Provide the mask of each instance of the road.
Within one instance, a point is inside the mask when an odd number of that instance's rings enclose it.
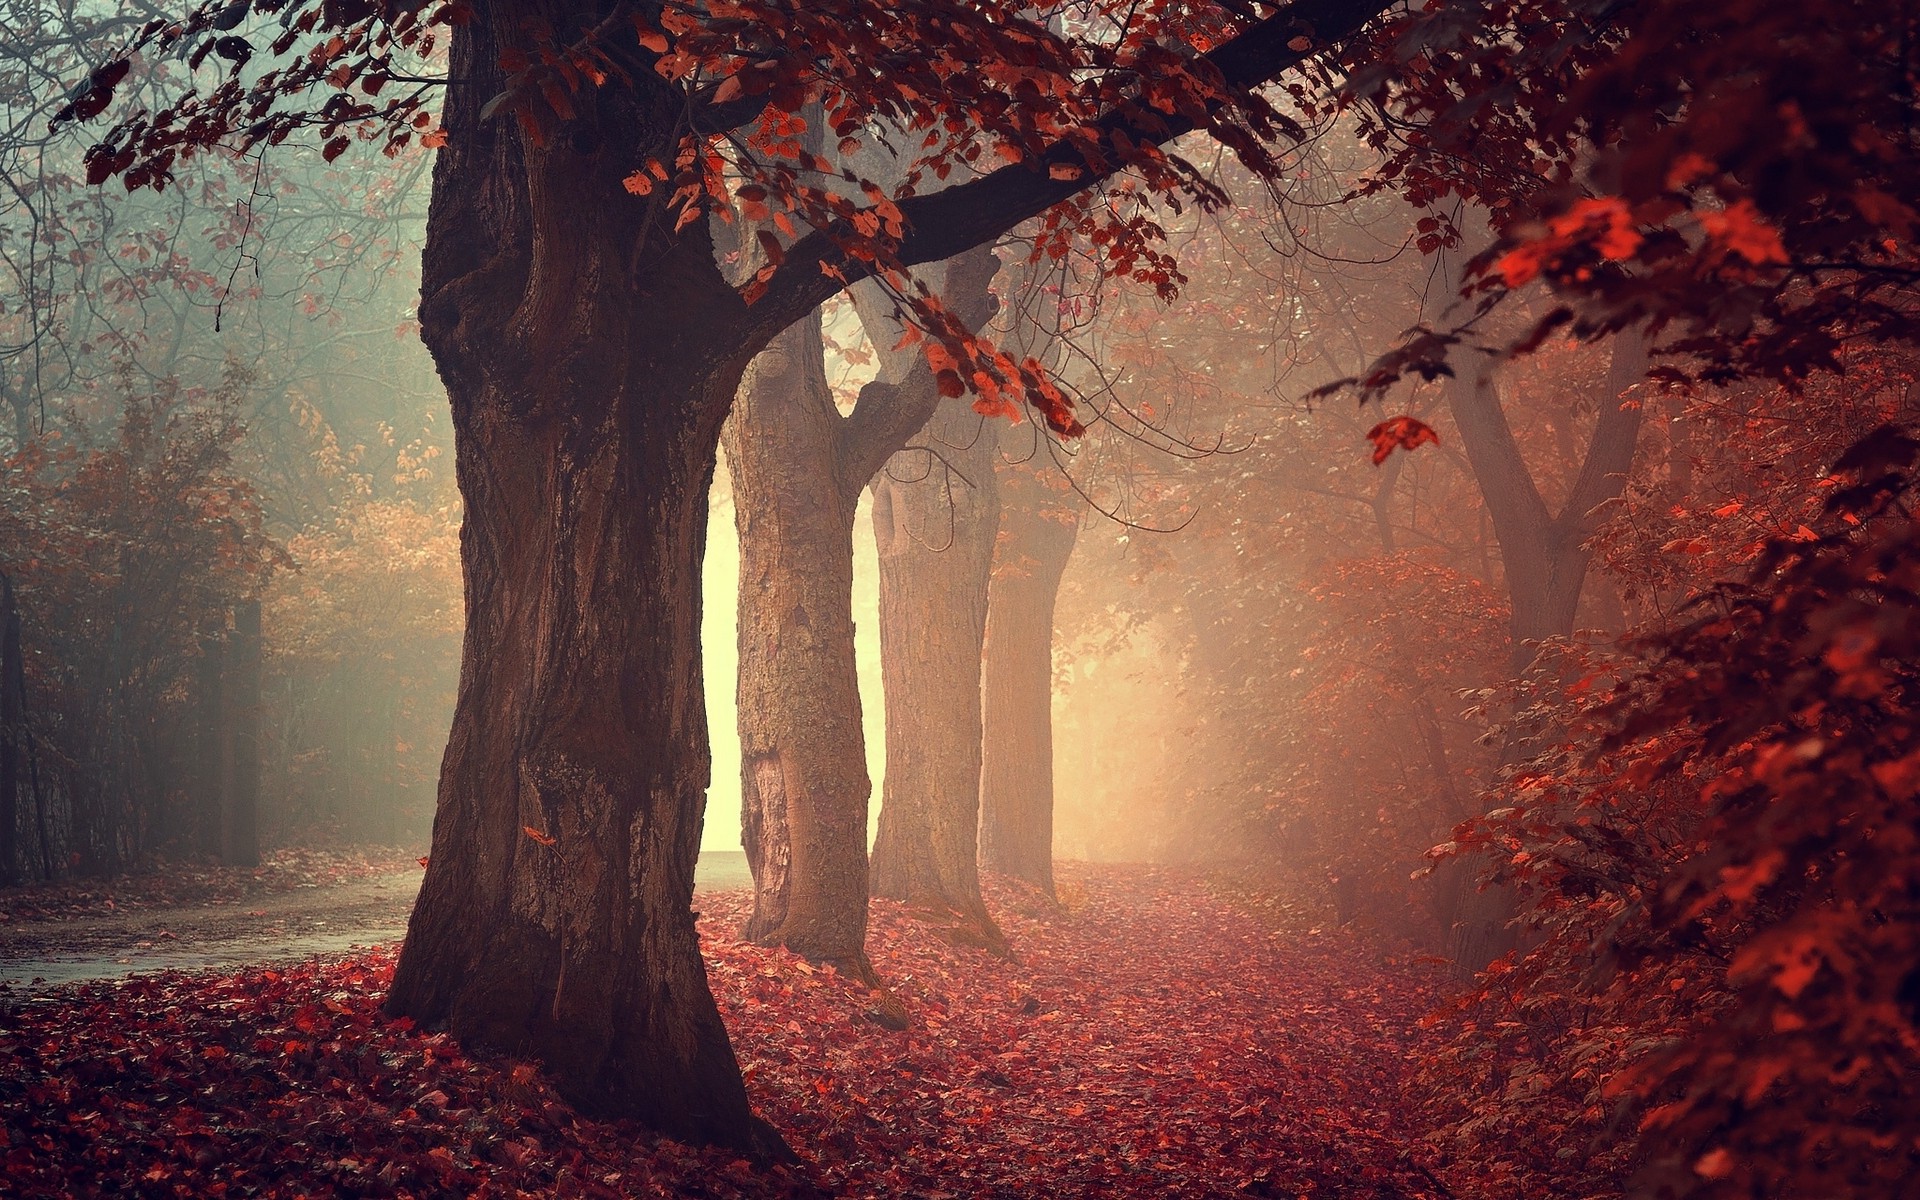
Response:
[[[202,969],[298,959],[401,939],[423,872],[413,869],[329,886],[309,886],[282,893],[225,903],[147,909],[67,919],[53,919],[0,926],[0,983],[37,990],[67,983],[172,969]],[[696,893],[750,886],[744,853],[702,852],[696,872]]]

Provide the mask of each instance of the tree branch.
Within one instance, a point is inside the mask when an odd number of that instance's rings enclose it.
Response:
[[[1627,326],[1614,338],[1610,365],[1598,417],[1581,470],[1555,523],[1582,539],[1591,531],[1592,514],[1601,504],[1621,494],[1634,459],[1644,407],[1639,402],[1622,402],[1621,393],[1644,379],[1648,363],[1648,339],[1643,326]]]
[[[898,201],[907,231],[892,265],[909,266],[945,259],[988,241],[1116,173],[1125,160],[1121,153],[1102,153],[1102,166],[1093,166],[1077,143],[1060,141],[1033,160],[1008,165],[978,179],[923,196]],[[1215,68],[1228,88],[1249,89],[1264,84],[1350,38],[1396,0],[1301,0],[1200,57]],[[874,274],[879,264],[851,257],[843,248],[851,229],[836,227],[807,234],[792,247],[748,317],[752,327],[782,328],[854,281]],[[1104,150],[1118,145],[1120,134],[1135,143],[1163,144],[1200,127],[1193,119],[1179,114],[1111,112],[1093,127],[1093,141]],[[1074,178],[1054,178],[1054,168],[1070,168]]]
[[[904,327],[893,316],[890,298],[870,281],[852,290],[856,309],[883,368],[882,377],[863,387],[855,407],[838,428],[836,436],[836,472],[843,494],[854,499],[892,455],[928,424],[941,401],[931,370],[916,349],[892,349]],[[978,248],[948,264],[942,291],[954,305],[954,314],[975,333],[985,328],[996,310],[990,287],[1000,263],[990,249]]]

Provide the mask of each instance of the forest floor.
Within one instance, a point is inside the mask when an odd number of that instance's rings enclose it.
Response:
[[[868,1020],[873,998],[852,980],[734,938],[751,900],[740,890],[709,893],[699,902],[710,977],[758,1111],[782,1131],[803,1162],[774,1170],[659,1139],[626,1123],[585,1121],[559,1102],[531,1064],[465,1054],[449,1040],[379,1013],[395,950],[383,947],[276,968],[157,974],[29,992],[0,985],[0,1154],[10,1195],[800,1196],[822,1194],[965,1200],[1044,1196],[1433,1198],[1440,1195],[1400,1100],[1420,1017],[1435,998],[1419,966],[1385,959],[1344,932],[1314,929],[1304,915],[1184,873],[1104,866],[1064,868],[1059,907],[1018,889],[994,888],[991,897],[1018,961],[951,946],[895,903],[876,902],[870,950],[913,1022],[898,1033]]]

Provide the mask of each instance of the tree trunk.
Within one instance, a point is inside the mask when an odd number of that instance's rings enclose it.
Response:
[[[881,351],[887,370],[863,389],[852,412],[842,418],[830,397],[817,312],[787,330],[748,370],[724,436],[734,485],[741,552],[738,707],[743,756],[743,841],[755,879],[755,909],[744,936],[834,964],[869,983],[877,983],[864,952],[868,892],[867,817],[871,786],[867,773],[853,643],[852,526],[859,495],[884,461],[925,425],[939,403],[937,388],[919,353]],[[956,315],[977,327],[990,317],[988,284],[998,263],[989,252],[975,252],[946,271],[945,294],[958,300]],[[882,299],[868,287],[860,307],[877,322]]]
[[[10,580],[0,574],[0,885],[13,885],[20,881],[18,840],[21,724],[23,705],[14,680],[22,675],[20,625],[14,592]]]
[[[260,780],[259,734],[261,710],[261,605],[258,599],[241,601],[234,610],[234,630],[225,659],[227,674],[223,691],[229,728],[230,775],[225,792],[223,859],[229,866],[252,867],[259,866],[258,807]]]
[[[785,331],[748,369],[724,435],[733,485],[740,546],[738,715],[742,752],[742,836],[755,883],[755,906],[743,936],[763,944],[779,945],[872,982],[864,947],[867,913],[867,815],[870,796],[854,653],[852,530],[860,483],[840,485],[840,417],[826,378],[818,312]]]
[[[1499,544],[1510,604],[1511,662],[1515,674],[1525,672],[1535,660],[1539,639],[1571,635],[1591,556],[1585,544],[1595,528],[1597,506],[1620,494],[1633,461],[1641,422],[1641,405],[1621,401],[1625,391],[1644,377],[1648,346],[1643,332],[1631,328],[1616,337],[1597,422],[1575,481],[1558,515],[1549,510],[1518,447],[1490,378],[1484,373],[1449,383],[1448,401]],[[1513,948],[1513,899],[1505,888],[1485,887],[1459,896],[1449,953],[1458,967],[1474,972]],[[1528,748],[1516,745],[1503,749],[1508,762],[1524,757]],[[1452,886],[1468,887],[1467,872],[1460,872]]]
[[[465,518],[461,541],[467,624],[456,710],[443,765],[430,861],[388,999],[389,1011],[448,1028],[465,1043],[541,1059],[563,1096],[588,1114],[631,1116],[672,1135],[760,1154],[787,1153],[774,1131],[754,1118],[703,970],[690,900],[710,766],[699,654],[699,574],[719,431],[751,347],[744,305],[720,273],[701,221],[683,228],[625,192],[621,180],[650,157],[671,161],[683,97],[642,70],[631,87],[580,90],[560,136],[528,137],[511,115],[483,121],[480,108],[505,88],[499,52],[524,37],[523,22],[550,21],[563,42],[594,14],[524,4],[487,6],[453,28],[445,145],[437,161],[423,267],[422,332],[449,392]]]
[[[1052,897],[1053,763],[1051,727],[1052,651],[1055,600],[1078,533],[1079,511],[1061,502],[1031,466],[1004,467],[1002,515],[989,594],[983,674],[983,760],[981,780],[980,862],[983,868],[1035,884]]]
[[[1648,345],[1639,330],[1628,330],[1616,337],[1598,420],[1575,482],[1558,515],[1548,509],[1519,450],[1491,379],[1484,374],[1452,381],[1447,390],[1449,404],[1499,543],[1511,608],[1511,651],[1515,671],[1525,670],[1535,656],[1530,641],[1571,634],[1591,556],[1585,545],[1596,525],[1595,509],[1621,493],[1637,444],[1642,412],[1640,405],[1620,401],[1625,391],[1645,375]]]
[[[1006,941],[986,911],[978,883],[977,834],[981,753],[981,670],[992,552],[998,524],[994,431],[966,400],[944,400],[921,438],[925,448],[902,450],[875,484],[873,514],[880,566],[880,631],[886,716],[886,767],[881,815],[871,868],[874,893],[949,915],[956,938],[1004,952]]]

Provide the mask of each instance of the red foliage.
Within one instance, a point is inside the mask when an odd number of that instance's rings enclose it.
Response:
[[[1764,541],[1745,582],[1718,585],[1690,606],[1690,618],[1650,638],[1639,661],[1556,660],[1551,684],[1518,710],[1538,750],[1509,774],[1497,809],[1460,827],[1447,850],[1470,849],[1519,899],[1529,945],[1482,976],[1429,1073],[1480,1196],[1659,1194],[1723,1197],[1904,1197],[1920,1161],[1920,1111],[1912,1084],[1920,1066],[1920,972],[1912,967],[1920,914],[1920,856],[1913,833],[1920,804],[1915,698],[1920,691],[1920,547],[1908,504],[1920,440],[1883,428],[1840,457],[1818,525]]]
[[[789,955],[732,940],[748,904],[744,894],[709,896],[703,925],[711,979],[757,1105],[808,1162],[772,1170],[659,1139],[631,1124],[587,1122],[562,1105],[530,1064],[470,1058],[448,1039],[380,1016],[393,950],[232,976],[168,974],[62,991],[53,1003],[0,995],[0,1137],[11,1195],[86,1194],[788,1196],[824,1187],[852,1196],[1165,1196],[1434,1195],[1396,1112],[1416,1013],[1429,1001],[1426,989],[1341,938],[1272,932],[1193,881],[1154,872],[1065,873],[1069,911],[1055,914],[1027,896],[996,892],[1021,963],[946,945],[893,903],[875,906],[873,959],[914,1015],[911,1029],[894,1033],[865,1018],[872,1001],[862,986]]]
[[[1432,428],[1418,418],[1399,414],[1373,426],[1365,436],[1373,445],[1371,460],[1375,466],[1382,465],[1395,449],[1403,449],[1410,452],[1425,444],[1439,444],[1439,437]]]
[[[1834,0],[1797,4],[1742,0],[1706,5],[1654,0],[1498,0],[1484,5],[1416,4],[1382,31],[1375,61],[1361,64],[1348,85],[1369,139],[1387,157],[1365,186],[1396,191],[1436,214],[1460,197],[1490,212],[1497,240],[1476,259],[1477,288],[1489,303],[1538,279],[1563,303],[1539,312],[1530,341],[1566,321],[1584,341],[1642,319],[1650,322],[1673,357],[1661,373],[1722,383],[1759,377],[1791,382],[1841,367],[1838,352],[1847,345],[1914,341],[1915,209],[1920,179],[1907,137],[1915,118],[1915,14],[1911,6]],[[1418,339],[1388,360],[1382,379],[1408,370],[1431,375],[1445,336]],[[1430,252],[1447,237],[1451,224],[1430,216],[1419,245]]]

